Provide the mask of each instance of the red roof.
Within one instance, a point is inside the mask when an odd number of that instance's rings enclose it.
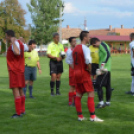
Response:
[[[126,42],[130,41],[130,37],[128,36],[119,36],[113,35],[99,36],[95,36],[91,35],[90,37],[92,38],[95,37],[101,40],[102,41],[128,41]]]

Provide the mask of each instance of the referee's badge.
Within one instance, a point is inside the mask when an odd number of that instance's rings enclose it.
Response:
[[[27,59],[31,60],[31,57],[30,57]]]

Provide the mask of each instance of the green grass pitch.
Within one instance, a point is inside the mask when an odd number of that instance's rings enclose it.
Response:
[[[19,119],[11,119],[11,115],[15,113],[14,105],[14,101],[12,93],[10,89],[8,89],[8,74],[6,65],[6,61],[5,57],[0,57],[0,134],[134,134],[134,96],[126,95],[125,92],[130,90],[131,83],[130,68],[130,55],[118,55],[116,56],[112,56],[112,87],[115,88],[112,95],[112,101],[111,106],[103,109],[96,110],[96,115],[105,120],[103,123],[98,123],[87,121],[82,122],[78,122],[76,112],[74,107],[68,107],[68,92],[69,88],[68,81],[68,65],[64,62],[64,72],[62,76],[61,83],[61,90],[62,96],[51,97],[50,94],[49,81],[50,83],[49,68],[49,60],[43,56],[40,60],[41,66],[43,73],[39,76],[37,80],[34,84],[34,89],[33,94],[37,99],[31,99],[27,98],[26,102],[26,115]],[[89,113],[87,107],[87,97],[88,96],[84,95],[82,100],[82,104],[83,114],[86,118],[89,118]],[[95,92],[95,104],[99,103],[98,102],[97,94]],[[29,94],[27,89],[27,97]]]

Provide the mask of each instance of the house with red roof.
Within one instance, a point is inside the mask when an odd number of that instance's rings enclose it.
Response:
[[[132,33],[134,33],[134,29],[132,28],[124,28],[123,24],[122,26],[121,24],[121,28],[112,28],[112,27],[110,24],[109,28],[105,29],[101,29],[91,30],[89,31],[91,39],[92,37],[96,37],[98,38],[102,41],[104,41],[111,47],[111,51],[114,53],[122,52],[124,53],[128,53],[130,52],[129,48],[129,44],[130,40],[129,35]],[[77,37],[79,37],[79,35],[82,30],[79,28],[70,28],[68,24],[67,27],[62,29],[62,35],[63,39],[67,39],[72,36]]]
[[[111,48],[111,52],[114,53],[130,53],[129,46],[130,39],[129,36],[124,36],[110,35],[90,35],[91,38],[95,37],[102,41],[106,42],[110,47]]]

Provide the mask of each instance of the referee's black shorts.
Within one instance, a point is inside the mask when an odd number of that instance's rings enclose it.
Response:
[[[61,61],[59,62],[54,60],[50,60],[50,64],[49,62],[50,68],[50,75],[55,74],[53,73],[58,74],[64,73],[63,72],[63,62]]]
[[[111,86],[111,73],[110,72],[106,72],[105,74],[97,76],[96,84],[100,87],[106,86],[104,87],[110,88]]]
[[[92,63],[92,75],[95,76],[96,74],[96,70],[99,69],[99,64]]]

